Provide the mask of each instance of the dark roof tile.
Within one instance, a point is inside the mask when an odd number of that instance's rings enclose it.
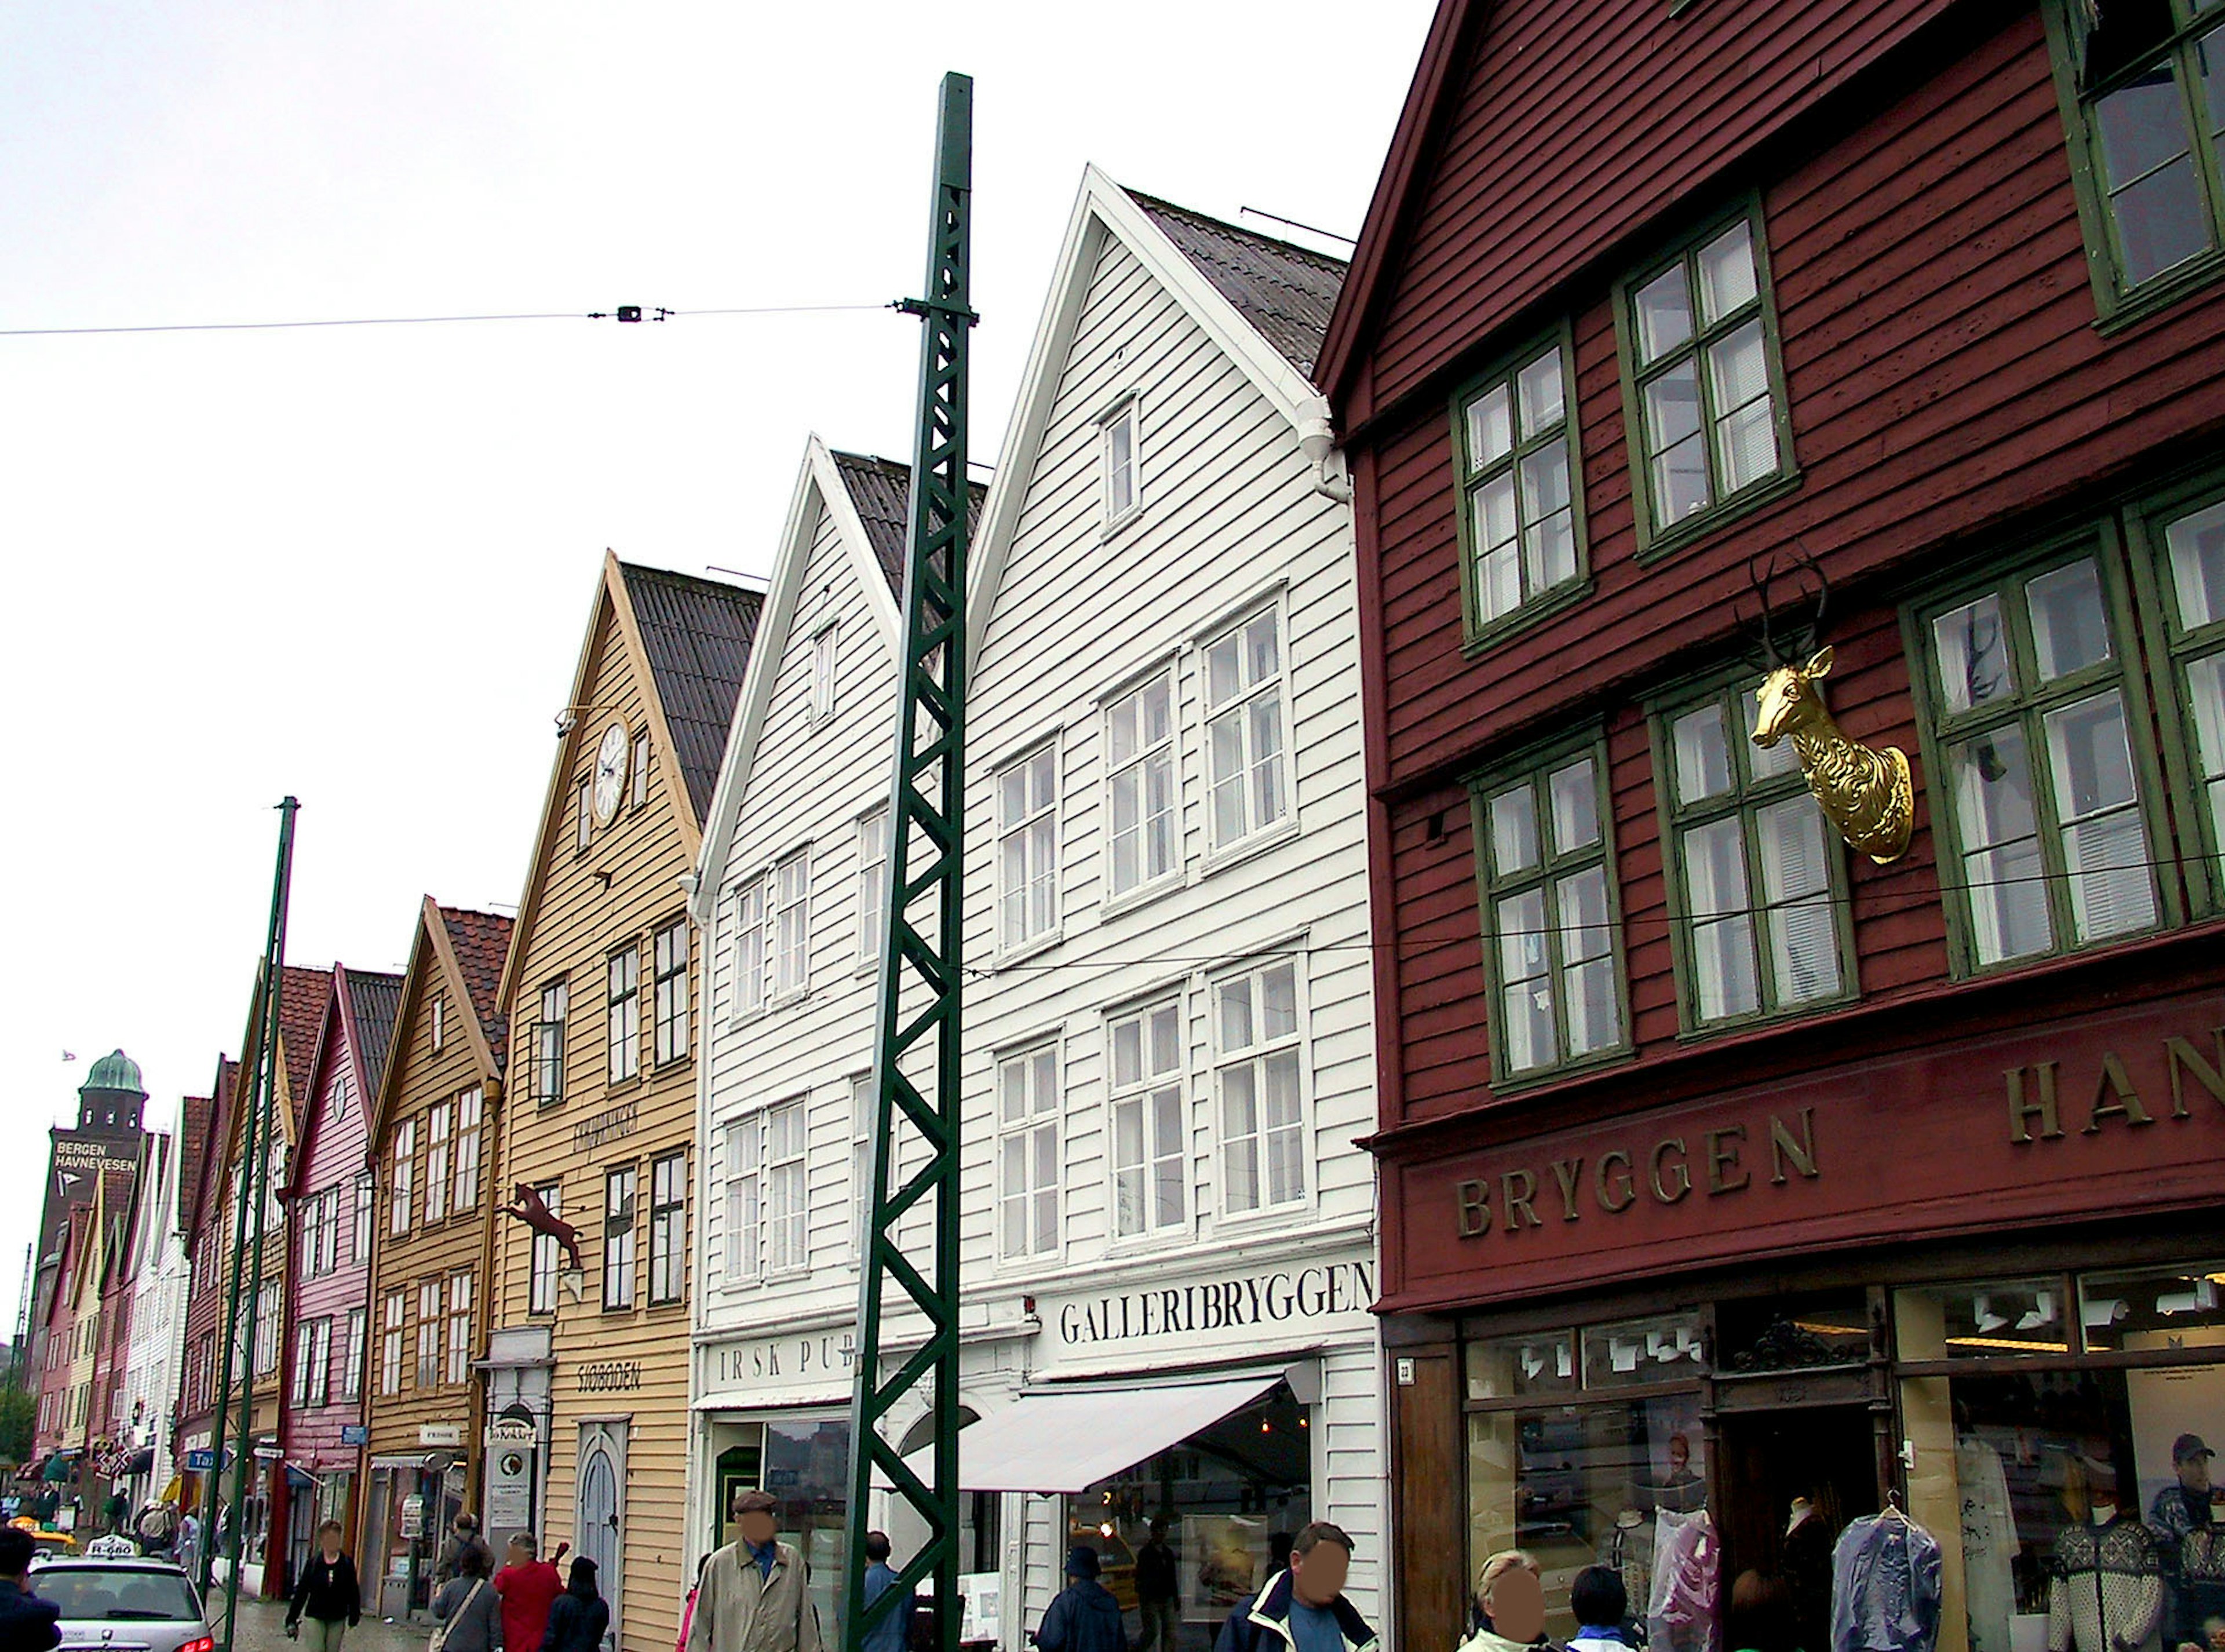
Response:
[[[762,608],[763,593],[719,581],[623,563],[619,564],[675,750],[671,756],[683,777],[698,826],[706,818]]]
[[[893,592],[901,597],[908,543],[911,467],[899,461],[837,451],[831,455],[864,524],[872,550]],[[977,526],[986,489],[985,484],[969,481],[968,529]]]
[[[331,971],[286,966],[279,1009],[282,1044],[286,1061],[288,1092],[297,1109],[306,1108],[311,1069],[322,1029],[333,984]]]
[[[356,1041],[357,1089],[365,1097],[377,1095],[381,1088],[397,1017],[403,978],[398,975],[349,970],[344,972]]]
[[[1201,214],[1130,189],[1129,196],[1232,305],[1273,346],[1303,372],[1311,375],[1347,266],[1344,261]]]
[[[483,1031],[494,1054],[498,1073],[507,1061],[507,1017],[500,1003],[500,982],[511,938],[513,921],[509,917],[464,908],[442,906],[437,908],[463,975]]]

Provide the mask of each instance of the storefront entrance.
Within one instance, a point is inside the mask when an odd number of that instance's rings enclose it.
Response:
[[[1747,1571],[1784,1579],[1803,1648],[1827,1646],[1831,1584],[1831,1544],[1848,1520],[1880,1510],[1875,1418],[1866,1406],[1835,1404],[1724,1416],[1720,1421],[1718,1521],[1722,1535],[1721,1578],[1727,1585]]]

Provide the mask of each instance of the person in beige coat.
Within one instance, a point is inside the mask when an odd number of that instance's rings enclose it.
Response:
[[[777,1500],[763,1491],[743,1493],[736,1506],[741,1540],[713,1552],[705,1567],[684,1652],[821,1652],[819,1625],[808,1593],[806,1567],[799,1551],[775,1537]]]

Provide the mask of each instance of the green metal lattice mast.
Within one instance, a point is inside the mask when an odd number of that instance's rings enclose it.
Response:
[[[969,290],[972,79],[952,73],[942,80],[925,296],[900,306],[923,320],[920,395],[911,483],[899,717],[894,769],[885,949],[879,978],[871,1212],[862,1260],[842,1624],[845,1646],[856,1652],[867,1630],[921,1581],[932,1578],[942,1652],[957,1652],[960,1501],[957,1450],[959,1332],[958,1212],[963,905],[964,718],[968,514],[967,395]],[[868,1608],[864,1592],[871,1496],[878,1480],[928,1532],[892,1587]],[[892,1412],[923,1392],[934,1422],[931,1460],[922,1478],[881,1429]],[[932,1232],[932,1254],[924,1269],[903,1244],[899,1231]],[[884,1377],[884,1338],[907,1346],[923,1328],[924,1339]]]

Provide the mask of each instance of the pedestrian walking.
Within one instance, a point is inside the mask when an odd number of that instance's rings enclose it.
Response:
[[[1551,1647],[1544,1636],[1544,1607],[1541,1578],[1534,1562],[1524,1551],[1502,1551],[1488,1558],[1479,1575],[1475,1604],[1485,1622],[1461,1644],[1461,1652],[1530,1652],[1530,1649]]]
[[[905,1652],[916,1603],[916,1591],[900,1583],[898,1573],[891,1565],[892,1544],[885,1533],[869,1531],[865,1546],[869,1563],[864,1583],[864,1598],[868,1607],[891,1589],[900,1589],[903,1598],[883,1617],[870,1624],[863,1638],[862,1652]]]
[[[494,1569],[493,1558],[490,1547],[479,1534],[478,1518],[469,1511],[460,1511],[453,1519],[451,1539],[435,1568],[435,1583],[444,1583],[461,1574],[463,1555],[475,1551],[480,1561],[476,1575],[483,1578],[490,1576]]]
[[[800,1552],[776,1537],[778,1501],[761,1489],[743,1493],[735,1504],[740,1537],[714,1552],[705,1565],[686,1652],[820,1652],[819,1625],[808,1593],[807,1569]]]
[[[434,1632],[430,1652],[498,1652],[503,1646],[501,1598],[495,1592],[487,1573],[485,1543],[465,1547],[458,1553],[458,1574],[441,1587],[432,1601],[432,1612],[440,1626]]]
[[[561,1560],[569,1545],[561,1541],[550,1560],[539,1560],[535,1535],[527,1531],[512,1536],[507,1545],[504,1566],[495,1574],[491,1584],[501,1602],[502,1638],[504,1652],[540,1652],[548,1624],[551,1607],[564,1588],[555,1562]]]
[[[594,1561],[583,1554],[572,1560],[566,1589],[552,1605],[541,1652],[599,1652],[610,1622],[609,1606],[600,1597],[598,1584],[598,1569]]]
[[[1127,1652],[1125,1625],[1118,1601],[1100,1582],[1101,1563],[1097,1550],[1085,1545],[1070,1549],[1066,1569],[1068,1586],[1052,1600],[1030,1641],[1043,1652]]]
[[[1137,1652],[1175,1652],[1180,1624],[1178,1573],[1176,1554],[1167,1541],[1168,1519],[1163,1515],[1150,1521],[1148,1540],[1135,1554],[1134,1577],[1140,1620]]]
[[[1224,1622],[1214,1652],[1371,1652],[1379,1638],[1343,1594],[1353,1551],[1352,1540],[1341,1529],[1328,1522],[1314,1522],[1301,1529],[1294,1536],[1289,1569],[1273,1574],[1251,1602],[1236,1606]]]
[[[49,1652],[60,1643],[59,1605],[31,1594],[26,1576],[35,1548],[28,1533],[14,1526],[0,1526],[0,1652]]]
[[[103,1517],[108,1533],[119,1535],[123,1533],[130,1514],[130,1501],[126,1493],[119,1487],[113,1490],[103,1506]]]
[[[178,1564],[198,1586],[200,1582],[199,1567],[200,1555],[201,1521],[191,1510],[187,1508],[180,1519],[174,1543],[174,1550]]]
[[[359,1623],[361,1606],[359,1582],[352,1560],[342,1551],[343,1528],[337,1520],[326,1520],[318,1529],[319,1548],[304,1565],[292,1592],[285,1628],[288,1638],[299,1638],[302,1622],[308,1623],[307,1652],[339,1652],[347,1630]]]

